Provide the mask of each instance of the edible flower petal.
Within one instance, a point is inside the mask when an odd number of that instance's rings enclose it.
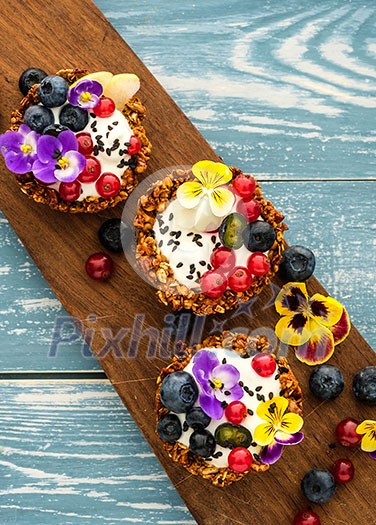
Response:
[[[72,105],[77,106],[83,109],[91,109],[97,106],[99,102],[99,98],[103,92],[103,88],[101,84],[95,80],[83,79],[70,88],[68,94],[68,100]]]
[[[372,459],[376,459],[376,421],[372,420],[365,420],[356,428],[356,432],[361,435],[363,435],[361,442],[361,449],[369,454]]]
[[[265,402],[260,403],[257,409],[257,415],[266,422],[256,426],[254,433],[254,441],[261,446],[270,446],[274,441],[276,436],[286,440],[286,435],[294,434],[300,431],[303,425],[303,420],[301,416],[291,412],[287,412],[288,406],[288,402],[286,398],[279,396],[277,396]]]
[[[40,135],[31,130],[27,125],[22,124],[18,131],[10,131],[6,132],[0,136],[0,152],[3,154],[7,168],[11,171],[17,174],[24,174],[31,171],[32,165],[36,158],[37,150],[37,143]]]

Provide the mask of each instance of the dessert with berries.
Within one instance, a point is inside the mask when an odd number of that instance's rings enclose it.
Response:
[[[162,370],[157,381],[156,406],[157,416],[157,433],[164,443],[164,447],[173,461],[180,463],[190,472],[210,480],[214,485],[223,487],[241,479],[248,472],[263,472],[279,460],[286,446],[298,444],[303,440],[302,397],[300,387],[285,358],[277,358],[272,354],[266,337],[255,337],[225,332],[220,336],[211,336],[200,345],[186,349],[183,355],[174,358],[171,364]]]
[[[283,216],[263,197],[260,187],[254,178],[237,168],[230,168],[221,163],[209,161],[200,161],[189,170],[176,170],[153,186],[149,194],[140,199],[135,225],[138,232],[137,245],[137,257],[141,270],[158,290],[157,295],[162,302],[175,310],[190,309],[197,315],[220,313],[237,307],[239,303],[247,301],[269,284],[278,269],[284,248],[284,232],[287,228],[283,222]]]
[[[146,110],[136,95],[140,87],[138,76],[131,74],[114,75],[105,71],[88,74],[84,69],[62,70],[52,76],[37,68],[29,68],[19,78],[19,89],[24,96],[18,109],[12,113],[10,129],[0,136],[0,150],[4,157],[7,168],[14,173],[22,191],[36,202],[47,204],[53,209],[71,212],[97,212],[125,200],[137,184],[139,176],[145,171],[150,157],[151,145],[141,124]]]

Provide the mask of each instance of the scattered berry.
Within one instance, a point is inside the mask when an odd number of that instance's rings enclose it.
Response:
[[[67,81],[60,76],[56,75],[50,75],[43,78],[38,88],[38,92],[40,100],[44,106],[50,108],[57,107],[63,105],[66,101],[69,87]]]
[[[335,365],[324,364],[320,366],[317,366],[312,372],[309,379],[310,390],[314,396],[322,400],[332,400],[339,396],[343,390],[345,385],[342,373]]]
[[[230,468],[234,471],[239,473],[243,473],[248,471],[252,464],[253,460],[252,454],[247,448],[243,447],[238,447],[231,450],[228,457],[228,463]]]
[[[201,428],[205,428],[211,423],[211,418],[203,411],[201,407],[194,407],[187,412],[186,417],[186,421],[187,425],[195,430]]]
[[[247,416],[248,415],[247,411],[247,407],[240,401],[233,401],[226,407],[224,413],[227,420],[231,423],[238,425],[240,425]]]
[[[101,165],[97,158],[90,156],[86,157],[86,165],[84,170],[80,174],[77,179],[78,180],[83,183],[91,183],[96,181],[100,175],[101,171]]]
[[[110,256],[103,253],[99,252],[91,255],[87,260],[85,266],[86,273],[93,279],[103,281],[109,279],[113,271],[113,262]]]
[[[157,432],[161,439],[167,442],[173,442],[178,440],[181,436],[182,432],[182,428],[181,423],[177,415],[173,414],[166,414],[158,421],[157,428]]]
[[[210,432],[205,429],[196,429],[191,435],[189,441],[189,447],[192,453],[206,458],[210,456],[214,453],[216,446],[215,438]]]
[[[220,271],[225,273],[231,270],[235,266],[236,260],[236,256],[234,251],[228,248],[222,246],[211,253],[210,263],[214,270],[219,269]]]
[[[338,423],[335,433],[337,441],[339,441],[341,445],[348,447],[353,447],[357,446],[360,442],[363,437],[356,432],[359,422],[351,418],[348,418]]]
[[[73,131],[76,132],[82,131],[87,125],[89,119],[87,110],[84,110],[69,103],[63,106],[59,114],[59,122]]]
[[[251,175],[241,174],[233,179],[232,184],[238,194],[243,198],[250,198],[253,194],[256,187],[256,183],[254,178]]]
[[[106,97],[101,97],[99,102],[98,105],[91,110],[97,117],[101,118],[105,118],[111,116],[114,112],[116,110],[114,101],[110,98]]]
[[[334,496],[336,488],[335,481],[331,473],[327,470],[314,468],[305,475],[301,483],[301,486],[303,493],[308,500],[314,503],[322,504],[327,502]]]
[[[29,90],[33,85],[38,84],[48,75],[44,71],[38,68],[29,68],[24,71],[21,75],[19,79],[19,88],[22,94],[26,96]]]
[[[352,386],[353,392],[356,398],[360,401],[370,405],[376,405],[376,366],[367,366],[356,373],[354,377]]]
[[[246,217],[248,222],[252,222],[256,221],[259,217],[261,213],[261,208],[257,200],[250,199],[243,199],[238,202],[236,207],[237,211]]]
[[[276,235],[274,229],[268,222],[258,220],[248,224],[247,228],[244,230],[243,235],[244,243],[248,249],[253,252],[265,252],[269,250],[273,245],[275,240]]]
[[[247,262],[247,266],[252,275],[258,276],[262,276],[266,274],[270,269],[270,263],[267,256],[261,252],[252,253]]]
[[[59,124],[54,124],[47,126],[43,131],[43,135],[49,135],[57,137],[61,132],[68,130],[68,128]]]
[[[239,266],[234,268],[228,277],[228,285],[231,290],[235,292],[242,292],[247,290],[250,286],[252,282],[252,276],[248,269],[244,267]]]
[[[76,179],[75,181],[67,183],[62,182],[59,186],[59,194],[61,198],[68,202],[73,202],[77,200],[80,196],[82,191],[81,185]]]
[[[321,525],[321,522],[318,515],[314,512],[311,510],[306,510],[300,511],[295,517],[293,523],[293,525]]]
[[[141,149],[142,148],[142,144],[140,140],[137,136],[132,135],[129,140],[130,144],[128,147],[127,153],[130,155],[134,155],[138,153]]]
[[[288,282],[302,282],[308,279],[313,274],[315,267],[315,256],[311,250],[302,246],[297,245],[289,248],[285,251],[280,265],[279,270],[281,277]]]
[[[121,185],[119,178],[115,175],[111,173],[103,173],[97,181],[96,184],[96,189],[100,196],[104,198],[110,198],[115,196],[119,193]]]
[[[24,116],[24,124],[28,126],[31,130],[35,131],[40,134],[43,133],[44,129],[54,124],[54,116],[51,110],[41,105],[33,105],[26,109]]]
[[[334,478],[337,483],[346,483],[352,480],[354,476],[355,470],[352,461],[346,458],[341,458],[336,461],[333,466],[332,471]]]
[[[222,222],[219,229],[219,238],[221,242],[226,248],[233,249],[239,249],[243,244],[243,232],[247,225],[247,221],[245,217],[240,214],[235,212],[227,216]]]
[[[184,371],[178,371],[167,375],[163,380],[160,392],[161,401],[167,409],[177,413],[182,413],[190,410],[196,401],[198,396],[198,387],[192,375]]]
[[[102,224],[98,232],[99,240],[103,247],[108,250],[112,252],[120,252],[124,249],[127,248],[131,241],[132,233],[129,226],[124,222],[120,219],[115,218],[109,219]]]
[[[78,144],[78,151],[84,155],[87,156],[91,155],[93,151],[93,142],[90,134],[82,132],[77,134],[76,137]]]
[[[268,377],[272,376],[275,372],[277,368],[277,364],[275,358],[271,355],[267,353],[259,353],[252,358],[251,365],[253,369],[259,376],[264,377]]]
[[[202,275],[200,282],[201,289],[203,293],[207,296],[211,298],[215,298],[220,297],[224,293],[227,288],[227,280],[225,276],[220,272],[215,270],[211,270]]]
[[[245,427],[241,425],[236,425],[229,423],[222,423],[216,428],[215,433],[215,438],[217,443],[224,448],[228,448],[232,449],[237,447],[241,447],[248,448],[252,443],[252,436],[249,430]]]

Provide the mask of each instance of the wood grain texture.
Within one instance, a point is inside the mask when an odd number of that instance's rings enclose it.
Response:
[[[154,379],[163,361],[159,358],[145,360],[146,345],[144,340],[136,359],[126,359],[126,347],[122,360],[108,354],[101,364],[199,523],[244,523],[262,518],[264,525],[290,522],[292,514],[304,503],[298,484],[303,474],[314,465],[328,466],[338,452],[326,447],[332,440],[333,427],[340,417],[356,414],[359,418],[372,416],[372,411],[356,405],[348,390],[337,402],[326,405],[315,411],[317,404],[308,394],[305,407],[307,416],[306,428],[307,438],[298,451],[285,455],[279,465],[263,476],[249,476],[241,482],[225,490],[213,489],[204,481],[187,475],[183,469],[170,463],[154,433],[153,398]],[[143,81],[143,97],[149,108],[148,126],[155,146],[151,171],[170,164],[193,162],[201,157],[216,158],[215,154],[142,65],[95,9],[86,11],[85,24],[79,14],[83,11],[68,0],[57,5],[46,2],[45,13],[54,13],[48,24],[37,17],[39,6],[37,2],[15,2],[12,7],[4,5],[0,41],[4,49],[3,69],[5,73],[1,88],[6,95],[3,107],[4,115],[17,104],[13,87],[20,71],[34,61],[50,71],[79,61],[94,69],[106,68],[118,72],[124,69],[124,63],[130,64]],[[118,270],[111,283],[95,286],[76,272],[86,254],[91,252],[101,217],[66,217],[31,204],[17,191],[13,179],[4,171],[1,178],[2,185],[1,206],[35,261],[69,312],[83,320],[91,312],[98,314],[98,327],[110,327],[115,334],[121,327],[131,324],[136,313],[146,312],[145,326],[158,326],[166,311],[152,298],[151,291],[134,273],[121,258],[117,258]],[[333,523],[350,515],[361,525],[373,520],[369,504],[375,495],[372,483],[372,465],[364,454],[357,454],[356,463],[361,481],[361,490],[354,484],[341,493],[320,511],[324,522]],[[336,353],[333,362],[342,364],[348,385],[353,372],[375,358],[372,351],[354,328],[349,338]],[[267,292],[259,299],[254,317],[243,320],[243,325],[253,329],[264,326],[266,317],[270,326],[274,325],[276,316],[272,308],[262,310],[269,297]],[[13,11],[22,6],[25,24],[25,32],[16,31],[11,23]],[[306,389],[308,369],[297,364],[296,372]],[[310,291],[323,291],[318,282],[311,280]],[[32,39],[35,44],[26,57],[22,51]],[[93,343],[93,349],[98,352],[103,342],[99,336]],[[88,41],[92,50],[101,49],[101,55],[87,53]],[[239,326],[240,318],[229,320],[229,326]],[[55,258],[51,258],[51,246],[56,247]],[[294,465],[294,476],[291,480],[291,461]],[[119,214],[121,210],[114,210],[111,214]],[[0,125],[5,128],[3,117]],[[42,46],[48,40],[48,48]]]

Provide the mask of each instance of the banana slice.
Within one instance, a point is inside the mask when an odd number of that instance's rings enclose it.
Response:
[[[115,103],[117,109],[121,110],[124,106],[127,101],[135,95],[140,88],[140,81],[136,74],[118,74],[113,76],[109,82],[104,86],[104,90],[103,94],[107,97],[111,98]]]

